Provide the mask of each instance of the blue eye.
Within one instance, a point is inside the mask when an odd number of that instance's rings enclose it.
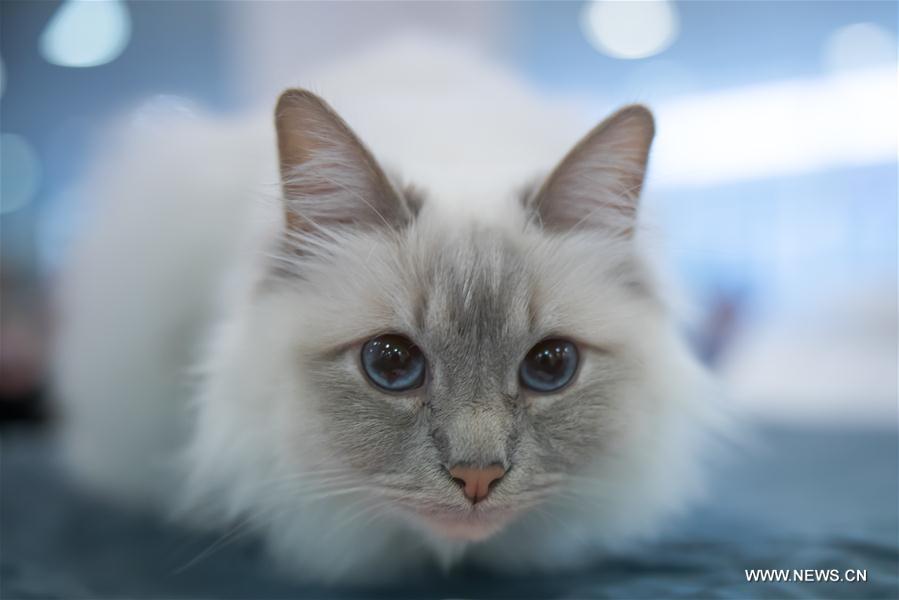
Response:
[[[556,391],[562,388],[570,382],[576,372],[578,364],[578,352],[576,346],[570,341],[559,339],[548,339],[538,343],[529,351],[520,366],[519,374],[521,383],[526,387],[534,391],[544,393]]]
[[[425,359],[420,349],[409,339],[399,335],[385,334],[368,340],[362,347],[361,362],[365,375],[377,387],[390,392],[400,392],[409,390],[422,386],[425,373]]]

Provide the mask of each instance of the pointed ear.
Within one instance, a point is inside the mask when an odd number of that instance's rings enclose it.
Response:
[[[368,150],[346,124],[322,99],[305,90],[291,89],[282,94],[277,104],[275,115],[283,194],[288,229],[298,233],[307,233],[336,226],[375,227],[401,227],[413,218],[413,210],[391,183]]]
[[[638,201],[644,178],[648,156],[654,132],[654,122],[651,112],[643,106],[634,105],[623,108],[602,122],[584,137],[568,154],[547,178],[535,194],[524,202],[533,212],[534,218],[547,230],[566,231],[581,227],[599,229],[614,235],[631,236],[635,227]]]

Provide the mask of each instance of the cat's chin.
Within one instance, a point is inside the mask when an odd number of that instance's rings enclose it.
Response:
[[[484,540],[498,532],[509,523],[513,516],[512,511],[494,511],[487,513],[474,511],[465,514],[453,513],[437,513],[433,512],[419,513],[419,516],[430,530],[442,537],[450,540],[475,542]]]

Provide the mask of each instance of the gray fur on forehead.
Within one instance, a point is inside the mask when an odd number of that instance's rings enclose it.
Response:
[[[420,306],[420,324],[423,329],[438,330],[476,343],[483,339],[498,340],[507,334],[512,324],[524,326],[532,298],[533,283],[520,252],[508,239],[485,228],[475,227],[451,241],[446,240],[434,252],[425,270]]]

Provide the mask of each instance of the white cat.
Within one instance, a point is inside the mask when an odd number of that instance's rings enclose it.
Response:
[[[93,205],[91,222],[76,245],[63,287],[63,324],[58,345],[57,390],[62,402],[67,457],[83,481],[125,500],[171,511],[201,526],[252,531],[263,537],[277,560],[300,579],[345,583],[387,580],[435,562],[447,567],[463,559],[508,571],[571,568],[652,533],[699,491],[698,443],[710,410],[703,395],[703,375],[675,333],[663,300],[639,253],[637,207],[655,124],[647,109],[625,107],[591,131],[562,158],[576,122],[566,106],[542,100],[503,71],[450,48],[386,51],[331,69],[321,86],[351,126],[313,93],[291,89],[279,99],[275,121],[228,122],[196,116],[161,115],[121,130],[84,180],[79,193]],[[375,84],[365,73],[398,73],[406,73]],[[403,172],[403,182],[382,168],[384,163]]]

